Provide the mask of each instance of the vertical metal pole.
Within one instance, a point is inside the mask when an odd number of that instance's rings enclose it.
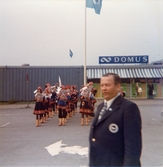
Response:
[[[25,108],[29,108],[29,94],[28,90],[29,92],[28,87],[28,72],[26,75],[26,81],[27,93],[26,92],[27,100],[27,107]]]
[[[86,72],[86,0],[85,1],[85,46],[84,59],[84,86],[87,82],[86,77],[87,79]]]
[[[133,78],[132,80],[130,77],[130,91],[129,98],[133,98],[132,89]]]

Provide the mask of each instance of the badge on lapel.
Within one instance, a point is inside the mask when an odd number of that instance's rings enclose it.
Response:
[[[109,111],[112,111],[112,108],[109,108]]]
[[[110,124],[108,128],[110,131],[110,132],[115,133],[117,133],[119,129],[118,125],[114,124],[116,123],[111,123],[113,124]]]

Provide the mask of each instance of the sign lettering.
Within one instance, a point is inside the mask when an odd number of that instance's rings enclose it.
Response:
[[[142,55],[138,56],[99,56],[99,64],[139,64],[137,63],[143,64],[141,63],[145,64],[148,63],[148,55]]]

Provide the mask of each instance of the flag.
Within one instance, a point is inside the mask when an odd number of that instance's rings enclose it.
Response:
[[[89,8],[94,8],[96,14],[100,14],[101,9],[102,5],[102,0],[86,0],[86,7]]]
[[[74,53],[70,50],[69,49],[69,54],[72,59],[73,54]]]

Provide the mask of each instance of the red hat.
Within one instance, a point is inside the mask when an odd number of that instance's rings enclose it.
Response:
[[[42,88],[40,86],[36,89],[42,90]]]

